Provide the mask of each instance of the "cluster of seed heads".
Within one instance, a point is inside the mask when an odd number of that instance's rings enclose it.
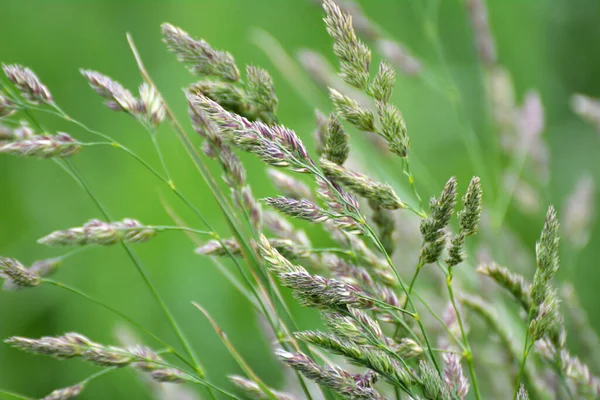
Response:
[[[401,43],[392,40],[351,0],[324,0],[325,22],[339,65],[339,78],[322,55],[305,49],[298,57],[316,81],[328,87],[332,111],[329,115],[317,111],[316,162],[297,134],[277,121],[278,98],[269,72],[252,64],[240,69],[231,55],[171,24],[162,24],[162,34],[169,50],[201,80],[186,88],[189,117],[202,142],[202,153],[219,165],[233,203],[219,201],[227,215],[229,208],[240,208],[239,216],[246,218],[252,239],[246,241],[240,232],[227,240],[210,231],[213,238],[196,249],[197,254],[215,257],[234,257],[236,265],[254,258],[259,268],[240,274],[254,291],[280,345],[275,354],[302,379],[315,381],[328,399],[332,392],[347,399],[384,400],[382,381],[413,399],[464,400],[472,390],[478,400],[480,396],[463,308],[480,318],[503,346],[509,365],[522,365],[516,380],[514,399],[542,398],[548,391],[534,366],[525,362],[533,347],[552,371],[565,379],[567,393],[573,388],[583,399],[600,396],[600,382],[586,364],[567,350],[565,325],[557,289],[551,285],[559,267],[559,224],[556,210],[550,206],[536,250],[536,269],[531,284],[522,276],[490,261],[476,269],[506,291],[526,315],[525,353],[516,348],[511,332],[489,301],[463,292],[454,298],[453,268],[467,260],[466,241],[481,229],[483,193],[480,177],[473,177],[460,201],[457,180],[450,177],[439,196],[429,201],[429,212],[402,200],[392,187],[356,170],[360,165],[352,158],[349,127],[364,132],[380,149],[397,155],[416,197],[420,202],[409,167],[410,140],[403,114],[392,102],[397,72],[419,76],[425,68]],[[540,137],[544,127],[543,107],[538,92],[529,92],[521,105],[517,105],[508,73],[499,66],[484,0],[466,1],[480,61],[487,67],[494,117],[502,133],[503,149],[508,156],[523,148],[531,148],[538,179],[543,180],[549,152]],[[213,389],[173,321],[174,328],[192,361],[167,348],[191,367],[198,378],[161,358],[160,353],[143,346],[107,346],[76,333],[33,339],[13,336],[5,342],[26,352],[63,359],[78,358],[103,368],[133,367],[160,383],[199,383]],[[93,70],[81,70],[82,75],[110,109],[130,114],[152,133],[168,115],[165,101],[147,75],[136,96],[114,79]],[[166,227],[144,225],[133,218],[113,222],[94,219],[79,227],[52,232],[37,242],[54,247],[145,243]],[[65,133],[38,134],[26,124],[11,121],[6,127],[0,125],[0,153],[58,159],[74,155],[85,145]],[[9,119],[20,111],[44,107],[72,121],[56,104],[48,89],[30,69],[19,65],[2,65],[5,74],[21,96],[14,96],[10,90],[0,92],[0,118]],[[433,349],[415,300],[413,288],[418,272],[426,264],[437,264],[444,273],[450,301],[442,318],[428,304],[424,304],[447,332],[437,338],[438,349]],[[413,280],[406,286],[391,257],[396,248],[397,210],[408,210],[419,216],[422,243]],[[565,227],[573,246],[580,249],[588,242],[593,210],[593,181],[581,180],[566,205]],[[12,258],[0,258],[0,274],[7,290],[35,287],[45,283],[65,286],[47,278],[57,270],[64,257],[36,261],[29,268]],[[320,312],[325,328],[292,332],[278,316],[282,295],[270,275],[293,293],[300,304]],[[215,329],[248,377],[230,375],[229,380],[249,397],[261,400],[293,400],[295,396],[267,387],[240,356],[209,315]],[[254,196],[238,151],[250,153],[271,167],[267,174],[280,195],[262,199],[270,209],[264,210]],[[318,248],[303,231],[289,223],[287,216],[319,224],[339,248]],[[578,94],[572,100],[574,111],[600,128],[600,102]],[[65,400],[79,396],[89,380],[54,391],[42,399]],[[517,198],[530,183],[506,172],[506,183]],[[370,43],[385,57],[372,71]],[[344,359],[353,369],[334,364],[317,349]],[[226,218],[236,234],[237,213]],[[470,381],[462,369],[465,363],[469,364]],[[169,186],[183,199],[169,177]],[[367,204],[372,214],[362,214]],[[577,320],[586,327],[585,317]]]
[[[103,246],[112,245],[122,241],[129,243],[138,243],[147,241],[156,235],[156,230],[150,227],[144,226],[138,221],[131,219],[127,219],[117,222],[106,222],[94,219],[89,221],[81,227],[72,228],[53,232],[37,241],[40,243],[49,246],[57,247],[72,246],[99,245]]]

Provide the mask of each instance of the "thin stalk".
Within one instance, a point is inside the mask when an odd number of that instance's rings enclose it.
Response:
[[[256,310],[265,317],[271,326],[274,332],[278,342],[283,348],[287,350],[286,342],[290,341],[292,345],[299,349],[298,343],[293,338],[287,330],[282,336],[275,328],[273,322],[270,318],[270,314],[265,310],[261,309],[262,302],[257,302],[241,285],[237,280],[217,258],[213,257],[213,261],[217,266],[220,271],[253,306]],[[295,371],[301,386],[305,394],[309,400],[312,398],[304,379],[297,371]],[[165,206],[169,214],[173,219],[173,220],[181,225],[183,223],[177,214],[171,209]],[[188,235],[198,246],[200,243],[194,239],[193,234],[189,233]],[[278,320],[279,326],[286,326],[279,320]]]
[[[421,296],[414,292],[413,294],[437,321],[441,324],[444,329],[448,334],[455,342],[459,346],[463,352],[466,352],[466,348],[462,342],[451,330],[446,324],[440,316],[435,312]]]
[[[418,324],[427,346],[428,356],[441,377],[442,371],[431,349],[433,348],[426,332],[425,328],[410,296],[406,285],[396,269],[390,256],[376,234],[366,221],[356,206],[349,203],[339,194],[338,190],[321,172],[314,164],[305,166],[311,173],[326,182],[333,192],[336,193],[339,201],[354,212],[346,215],[354,220],[361,226],[365,233],[373,242],[375,246],[384,256],[389,267],[394,274],[402,290],[407,296],[408,304],[414,312],[414,318]]]
[[[356,323],[362,327],[363,331],[369,335],[365,338],[375,347],[383,351],[391,357],[397,359],[407,370],[407,371],[414,381],[420,384],[423,382],[420,379],[416,374],[408,365],[406,361],[395,352],[390,349],[387,344],[383,342],[370,331],[369,327],[365,325],[362,321],[348,313],[347,315],[351,317]],[[414,395],[409,388],[405,388],[402,384],[402,389],[406,391],[410,395]]]
[[[242,235],[228,204],[213,178],[208,171],[208,169],[185,131],[166,102],[162,101],[168,119],[173,127],[178,138],[182,144],[214,196],[233,234],[240,245],[240,249],[244,258],[247,260],[249,265],[255,264],[257,272],[261,270],[261,264],[257,258],[252,248]],[[146,69],[131,35],[128,32],[127,39],[143,79],[151,86],[157,88]],[[275,285],[276,293],[294,327],[296,326],[292,316],[280,293]],[[301,385],[310,399],[310,395],[302,377],[298,375]],[[276,325],[272,324],[274,330],[279,338]],[[255,277],[260,288],[260,280],[255,276]],[[329,394],[325,393],[326,398],[330,398]],[[269,315],[265,308],[265,316]],[[310,355],[310,351],[307,347],[308,354]],[[267,277],[271,277],[267,272]],[[270,322],[273,322],[269,316]]]
[[[235,277],[217,257],[211,257],[211,259],[218,269],[233,286],[237,289],[239,293],[243,295],[255,309],[258,313],[262,315],[263,311],[259,305],[255,297],[249,292],[246,289],[241,282],[239,282],[237,277]],[[174,210],[165,201],[161,196],[161,201],[166,211],[178,226],[186,226],[180,216],[176,214]],[[196,246],[200,246],[204,243],[195,237],[193,233],[188,231],[187,235]]]
[[[276,396],[273,393],[253,371],[243,358],[237,351],[224,332],[208,312],[196,302],[191,302],[206,318],[210,323],[217,334],[232,356],[240,367],[259,387],[266,396],[272,400],[278,400]]]
[[[153,130],[149,128],[147,129],[150,134],[151,140],[159,158],[165,175],[170,185],[174,185],[172,178],[168,171],[165,160],[157,139],[157,134],[156,130]]]
[[[162,226],[148,225],[147,228],[153,229],[157,231],[179,231],[190,232],[203,235],[214,237],[214,232],[210,231],[205,231],[187,227],[181,226]]]
[[[522,360],[520,367],[519,372],[517,376],[516,381],[514,393],[513,400],[517,400],[516,399],[525,369],[526,361],[530,351],[534,344],[534,339],[529,344],[530,334],[530,323],[534,315],[533,314],[534,310],[532,307],[529,311],[526,326],[524,346]]]
[[[408,158],[403,158],[403,174],[406,175],[409,181],[409,184],[412,190],[413,194],[418,202],[419,206],[419,216],[424,219],[428,217],[423,209],[422,199],[417,190],[415,185],[415,181],[410,169],[410,164]]]
[[[391,310],[398,311],[409,316],[413,318],[418,318],[418,315],[405,309],[391,305],[385,302],[376,299],[369,296],[362,296],[364,299],[372,302],[376,304],[385,309]]]
[[[346,250],[338,248],[311,248],[308,250],[312,253],[335,253],[349,256],[350,257],[356,257],[356,255],[353,251],[349,250]]]
[[[452,268],[449,269],[449,274],[446,280],[450,300],[455,311],[465,350],[465,356],[471,377],[471,380],[476,399],[481,400],[481,395],[475,370],[472,351],[469,343],[468,336],[465,329],[461,314],[456,302],[452,285]]]
[[[183,347],[189,358],[193,361],[195,368],[195,372],[203,379],[205,374],[197,357],[193,351],[190,345],[166,304],[151,281],[144,267],[129,245],[121,241],[122,246],[134,264],[138,272],[168,321],[171,328]],[[78,182],[96,205],[107,220],[112,220],[104,208],[87,183],[76,169],[70,160],[65,160],[66,164],[73,172],[77,178]]]
[[[178,338],[187,354],[194,363],[196,372],[202,379],[204,376],[203,369],[200,364],[190,346],[166,305],[151,282],[147,273],[139,260],[127,244],[121,241],[123,247],[139,272],[148,288],[165,315],[173,331]],[[95,204],[101,213],[103,214],[107,221],[111,220],[110,216],[76,168],[69,159],[65,160],[66,170],[70,170],[72,176],[84,190]],[[41,126],[26,108],[25,112],[28,117],[32,121],[42,130]],[[66,116],[58,106],[55,106],[56,110]],[[107,137],[109,140],[113,140]]]
[[[77,125],[88,132],[111,141],[111,144],[131,156],[139,162],[156,177],[170,188],[178,198],[184,202],[201,220],[212,232],[213,237],[223,245],[221,238],[214,233],[214,231],[202,213],[177,189],[173,182],[165,178],[134,152],[110,137],[98,131],[92,129],[83,123],[71,117],[58,106],[55,105],[56,113],[49,110],[39,109],[39,111],[45,111],[53,114]],[[247,280],[251,288],[252,285],[243,271],[237,260],[233,255],[229,254],[229,255]],[[72,171],[67,168],[62,164],[58,164],[75,179],[77,178]],[[261,298],[257,293],[256,296],[260,303],[261,302]],[[267,316],[268,312],[266,308],[263,311]],[[225,245],[225,249],[229,252]],[[275,333],[279,336],[279,333]]]
[[[529,155],[530,153],[530,147],[533,141],[532,139],[526,141],[525,145],[521,147],[518,155],[514,157],[509,167],[509,171],[512,171],[514,180],[510,186],[505,190],[500,192],[500,195],[496,205],[496,211],[494,221],[494,226],[497,233],[502,227],[508,213],[509,208],[519,185],[521,176]]]
[[[413,276],[408,287],[407,300],[406,298],[404,306],[405,309],[408,301],[408,298],[412,293],[413,288],[415,284],[421,269],[424,265],[420,256]]]
[[[152,167],[132,151],[101,132],[95,131],[79,121],[72,118],[56,105],[57,113],[52,113],[79,126],[90,133],[97,135],[111,141],[114,147],[121,149],[134,158],[160,180],[168,186],[187,206],[191,208],[207,227],[207,228],[212,230],[211,226],[201,212],[179,191],[172,181],[167,180]],[[237,260],[233,255],[229,254],[241,271],[242,269]],[[214,238],[223,244],[221,238],[216,235],[213,230],[212,234]],[[77,179],[69,169],[65,169],[76,179]],[[261,301],[261,297],[256,293],[257,300]],[[269,314],[265,307],[264,311],[265,315]],[[278,332],[276,332],[277,336],[280,336]],[[248,277],[244,274],[243,274],[246,278]],[[225,245],[226,250],[229,252]],[[248,284],[252,287],[251,283]]]
[[[441,374],[441,369],[432,350],[433,346],[431,345],[430,341],[420,317],[417,312],[413,302],[406,287],[395,267],[389,255],[371,228],[366,223],[363,225],[367,228],[368,235],[375,244],[375,245],[384,255],[388,264],[394,273],[400,284],[402,289],[407,296],[408,305],[415,311],[414,318],[419,326],[421,332],[426,343],[428,354],[429,352],[429,357],[439,374]]]
[[[172,350],[172,353],[185,363],[192,368],[194,368],[194,366],[182,356],[174,350],[172,346],[167,343],[152,332],[125,314],[102,301],[88,295],[78,289],[72,287],[54,280],[44,278],[41,283],[46,283],[57,287],[75,294],[85,299],[102,307],[120,317],[129,323],[147,334],[162,345],[167,347]]]
[[[460,134],[463,142],[466,146],[467,154],[472,166],[477,170],[484,181],[488,182],[492,182],[488,173],[483,150],[479,138],[468,121],[462,97],[460,92],[449,69],[447,60],[442,47],[437,22],[437,2],[432,9],[431,16],[428,16],[423,7],[423,3],[419,0],[412,0],[411,3],[416,10],[418,4],[419,12],[423,19],[424,31],[433,48],[435,54],[441,66],[444,77],[444,84],[447,88],[447,90],[434,89],[443,95],[450,104],[456,116]],[[426,80],[427,83],[432,83]]]
[[[0,390],[0,395],[5,396],[12,398],[24,400],[34,400],[33,398],[24,396],[24,395],[19,394],[1,389]]]
[[[567,380],[567,378],[563,369],[559,366],[557,366],[556,371],[557,369],[557,373],[559,376],[561,383],[565,389],[570,400],[575,400],[575,397]]]
[[[527,358],[534,343],[529,343],[529,329],[527,329],[527,333],[525,339],[524,347],[523,351],[523,355],[518,374],[515,387],[513,396],[513,400],[516,400],[520,386],[520,385],[525,368]]]

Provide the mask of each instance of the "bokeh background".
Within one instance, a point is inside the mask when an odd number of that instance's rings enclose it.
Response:
[[[279,119],[307,141],[314,127],[314,107],[330,110],[325,93],[303,75],[294,81],[314,96],[310,105],[253,42],[256,27],[271,33],[292,57],[303,48],[315,49],[334,61],[319,9],[309,0],[62,0],[2,0],[0,29],[0,61],[31,66],[49,87],[59,105],[81,121],[120,140],[158,166],[147,135],[130,117],[107,110],[77,71],[81,67],[99,70],[134,90],[141,81],[124,34],[132,33],[150,72],[170,104],[189,128],[182,88],[196,80],[161,44],[160,23],[168,21],[209,42],[215,47],[231,51],[239,65],[253,63],[271,70],[280,100]],[[546,112],[546,126],[543,136],[550,149],[550,180],[539,212],[527,215],[511,206],[506,223],[531,252],[541,227],[546,203],[561,205],[579,177],[587,171],[598,181],[600,146],[598,133],[575,116],[569,108],[569,97],[578,92],[600,97],[600,23],[600,3],[596,0],[487,0],[500,61],[512,73],[519,100],[528,88],[539,90]],[[240,372],[204,318],[190,304],[191,299],[203,304],[215,317],[258,374],[275,386],[283,378],[282,369],[269,354],[270,344],[249,305],[218,272],[210,260],[193,254],[193,243],[184,235],[173,231],[135,248],[214,380],[226,386],[225,374]],[[77,226],[100,213],[69,177],[52,162],[0,156],[0,254],[28,263],[62,253],[36,244],[35,240],[53,230]],[[417,79],[400,76],[394,98],[406,117],[413,151],[421,160],[414,172],[417,177],[427,174],[430,184],[419,188],[428,197],[438,191],[450,175],[456,175],[463,184],[478,171],[469,163],[459,126],[448,102]],[[0,336],[43,336],[78,331],[99,342],[115,343],[115,329],[123,323],[107,311],[55,287],[41,287],[34,290],[0,293]],[[130,217],[155,225],[172,223],[159,198],[164,197],[192,227],[203,227],[166,189],[135,162],[111,148],[88,148],[74,159],[110,212],[117,218]],[[89,249],[69,259],[55,277],[111,304],[169,340],[174,340],[166,322],[121,247]],[[494,151],[484,128],[481,75],[463,0],[442,0],[439,15],[440,32],[447,61],[464,97],[469,121],[481,137],[484,159]],[[79,361],[60,361],[24,354],[0,345],[0,387],[38,398],[58,387],[74,384],[95,370]],[[408,0],[362,0],[364,11],[435,71],[440,68],[422,22]],[[199,206],[211,222],[226,236],[227,230],[212,197],[170,129],[165,124],[158,134],[177,185]],[[600,330],[599,283],[600,229],[595,227],[589,245],[577,256],[567,256],[561,277],[570,276],[596,330]],[[91,384],[82,399],[150,399],[149,391],[127,369],[110,374]],[[274,193],[261,165],[248,158],[248,174],[258,197]],[[85,141],[94,140],[89,134],[60,120],[39,115],[44,124]],[[302,326],[315,326],[316,312],[298,309]],[[388,160],[385,168],[403,184],[400,165]],[[381,157],[368,148],[362,156],[368,163],[381,163]],[[511,265],[508,255],[503,262],[516,270],[531,271],[532,266]],[[312,228],[318,243],[320,232]]]

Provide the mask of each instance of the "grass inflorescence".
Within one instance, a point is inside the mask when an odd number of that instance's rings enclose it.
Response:
[[[108,309],[140,331],[148,333],[165,349],[153,350],[140,343],[105,346],[77,333],[34,339],[14,336],[4,342],[26,352],[63,359],[79,358],[101,368],[101,372],[71,386],[58,389],[42,398],[60,400],[78,397],[92,380],[117,369],[131,368],[146,382],[201,385],[207,398],[293,399],[298,398],[399,399],[536,398],[598,398],[600,382],[594,375],[594,367],[569,351],[565,322],[574,319],[590,351],[598,353],[597,340],[572,290],[566,290],[570,314],[563,315],[555,276],[559,268],[559,220],[556,209],[550,205],[535,250],[534,275],[528,278],[491,260],[476,266],[477,233],[485,230],[500,236],[508,205],[532,185],[521,173],[530,163],[544,164],[543,156],[527,160],[546,151],[539,136],[544,127],[540,96],[532,92],[519,108],[511,97],[510,79],[498,60],[483,0],[466,1],[495,123],[505,140],[511,167],[491,179],[474,140],[466,136],[469,158],[484,172],[465,183],[451,175],[440,190],[431,190],[428,208],[422,206],[420,178],[410,171],[419,150],[411,148],[408,123],[392,98],[398,73],[418,79],[450,100],[460,121],[464,110],[450,73],[436,74],[368,18],[357,4],[349,0],[323,0],[324,20],[339,66],[338,77],[318,54],[303,51],[301,61],[318,83],[328,85],[330,114],[316,110],[315,144],[308,145],[276,115],[279,102],[270,72],[253,64],[240,68],[233,56],[169,23],[161,25],[166,47],[200,80],[185,89],[190,123],[196,135],[191,135],[175,116],[145,68],[130,35],[128,39],[142,79],[137,96],[111,78],[93,70],[81,69],[83,76],[109,109],[131,115],[148,133],[159,159],[158,168],[109,136],[90,128],[66,113],[32,69],[19,65],[2,65],[8,82],[0,87],[0,153],[49,159],[76,181],[104,217],[75,227],[61,228],[37,240],[40,245],[74,249],[61,256],[28,264],[12,258],[0,258],[0,273],[6,290],[30,289],[47,283]],[[197,245],[196,253],[213,261],[260,315],[274,341],[273,355],[292,370],[299,385],[276,389],[268,386],[236,349],[218,323],[199,303],[192,304],[206,317],[245,376],[229,375],[235,394],[207,379],[210,361],[195,353],[133,248],[169,231],[189,234]],[[151,225],[132,218],[113,219],[72,159],[105,144],[138,162],[205,223],[201,227],[187,226],[169,206],[176,226]],[[167,343],[117,309],[50,277],[65,263],[68,256],[92,246],[122,246],[165,317],[178,343]],[[222,235],[212,228],[199,206],[190,202],[171,175],[156,137],[159,124],[170,124],[219,206],[230,232]],[[583,178],[567,203],[565,224],[574,250],[581,250],[588,241],[593,211],[593,181]],[[261,160],[278,193],[256,199],[239,153],[246,153]],[[375,177],[353,143],[356,135],[364,135],[381,156],[399,161],[399,169]],[[86,142],[63,132],[49,133],[38,123],[37,114],[48,113],[81,127],[101,142]],[[299,330],[283,288],[289,288],[297,302],[322,316],[323,329]],[[594,100],[578,94],[572,101],[576,112],[597,125],[600,107]],[[329,238],[324,246],[292,223],[295,218],[322,228]],[[500,296],[505,295],[520,309],[509,318]],[[473,292],[492,281],[505,291]],[[440,60],[444,60],[435,28],[430,36]],[[415,244],[409,248],[399,236],[409,230]],[[219,260],[230,259],[239,274],[231,274]],[[371,45],[384,59],[373,69]],[[220,176],[211,174],[210,163],[219,167]],[[502,319],[518,320],[517,329]],[[490,344],[489,334],[500,340]]]

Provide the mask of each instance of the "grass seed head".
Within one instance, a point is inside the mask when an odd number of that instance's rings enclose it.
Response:
[[[329,216],[321,209],[313,203],[307,200],[298,200],[290,198],[280,197],[275,198],[266,198],[262,200],[271,207],[280,212],[291,217],[302,219],[314,223],[319,223],[328,220]]]
[[[278,99],[275,93],[273,81],[269,73],[264,69],[254,66],[247,66],[247,89],[249,98],[252,104],[266,114],[265,122],[269,122],[274,119],[278,104]]]
[[[0,153],[12,154],[24,157],[53,158],[65,158],[78,153],[81,149],[81,144],[66,133],[59,132],[54,135],[34,135],[28,138],[0,144]]]
[[[329,88],[330,98],[333,104],[335,111],[343,118],[360,130],[368,132],[373,132],[376,130],[375,125],[375,118],[372,112],[368,109],[363,107],[355,100],[350,97],[343,94],[333,88]]]
[[[46,236],[38,240],[38,243],[54,247],[72,246],[95,245],[105,246],[115,244],[122,240],[128,243],[139,243],[147,241],[156,235],[156,230],[152,228],[142,225],[139,221],[127,218],[121,221],[109,223],[95,219],[89,221],[81,227],[72,228],[53,232]]]
[[[4,72],[7,77],[19,90],[24,98],[29,101],[36,104],[41,103],[54,104],[54,103],[51,93],[32,70],[26,67],[17,64],[7,65],[3,64],[2,67]]]
[[[4,285],[4,289],[21,288],[25,288],[38,286],[41,282],[40,276],[34,271],[26,269],[18,260],[2,257],[0,257],[0,277],[7,279]]]
[[[479,177],[473,177],[470,183],[466,193],[462,200],[464,207],[462,211],[458,213],[459,226],[462,233],[466,236],[474,235],[478,230],[482,212],[482,190]]]
[[[119,82],[113,80],[109,77],[93,70],[85,70],[83,69],[79,71],[87,80],[89,84],[95,92],[106,100],[105,104],[109,108],[115,111],[123,111],[133,115],[139,107],[139,103],[129,90],[125,89]]]
[[[1,92],[0,93],[0,118],[2,118],[10,116],[16,112],[17,110],[14,103]],[[1,141],[1,136],[0,139]]]
[[[389,150],[393,153],[398,155],[401,157],[406,157],[410,146],[410,141],[407,132],[406,124],[400,111],[393,105],[377,101],[377,108],[380,119],[382,127],[380,133],[383,138],[387,141]]]
[[[343,165],[348,158],[350,151],[349,135],[346,132],[335,114],[331,114],[327,126],[327,133],[322,155],[327,159],[339,165]]]
[[[193,39],[188,33],[179,28],[165,22],[162,27],[163,38],[169,50],[177,56],[178,60],[187,65],[192,74],[214,76],[229,81],[238,81],[240,78],[240,73],[231,54],[227,52],[213,49],[206,41]]]
[[[185,383],[190,379],[184,373],[176,369],[172,368],[163,368],[161,369],[156,369],[150,373],[151,378],[155,381],[163,383]]]
[[[165,119],[166,114],[166,110],[161,96],[154,86],[144,83],[139,87],[140,98],[138,102],[138,106],[136,112],[140,117],[155,127],[159,126],[161,122]]]
[[[84,389],[84,385],[82,384],[72,386],[55,390],[48,395],[42,398],[41,400],[66,400],[75,398],[79,396]]]
[[[508,291],[513,297],[517,301],[521,304],[524,310],[529,311],[532,305],[531,296],[529,290],[529,284],[525,282],[524,277],[518,274],[512,272],[506,268],[497,265],[492,263],[493,264],[485,264],[478,267],[476,272],[487,276],[494,280],[498,285]]]
[[[517,394],[517,400],[529,400],[529,396],[527,391],[524,385],[522,383],[519,388],[519,390]]]
[[[382,61],[379,66],[379,69],[377,74],[369,86],[369,93],[375,100],[384,104],[389,103],[396,80],[396,75],[395,71],[391,65],[385,61]]]
[[[460,363],[460,358],[457,354],[451,353],[444,353],[443,356],[444,363],[443,378],[449,390],[456,393],[461,400],[467,396],[469,389],[469,385],[468,381],[464,375],[462,367]]]
[[[474,38],[476,43],[477,52],[482,63],[486,66],[492,66],[496,64],[497,58],[496,49],[489,22],[487,8],[484,0],[467,0],[467,8],[469,12],[469,18],[472,26]]]
[[[325,22],[327,31],[334,41],[333,51],[340,61],[340,75],[345,82],[360,89],[367,89],[369,78],[369,68],[371,60],[371,52],[367,46],[357,38],[352,23],[352,18],[350,14],[343,12],[337,4],[332,0],[324,0],[323,5],[326,12]]]
[[[393,210],[395,209],[406,208],[406,204],[402,202],[391,186],[381,183],[375,181],[362,174],[353,171],[321,157],[320,164],[324,172],[330,179],[343,185],[350,190],[363,197],[378,204],[383,208]]]

